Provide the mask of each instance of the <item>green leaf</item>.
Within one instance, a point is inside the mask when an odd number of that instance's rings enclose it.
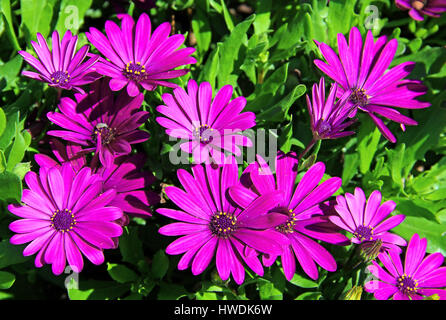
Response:
[[[0,269],[2,269],[11,265],[22,263],[30,259],[30,257],[25,257],[22,252],[24,247],[25,246],[21,246],[13,245],[6,239],[0,242]],[[2,184],[1,181],[0,184]]]
[[[296,273],[290,281],[293,285],[303,288],[317,288],[318,286],[318,284],[317,283],[313,281],[303,277]]]
[[[283,296],[282,292],[277,288],[275,287],[275,283],[274,283],[262,278],[258,280],[257,284],[259,291],[259,295],[261,300],[282,300]]]
[[[163,250],[159,250],[154,256],[153,258],[152,267],[152,274],[155,278],[162,279],[165,275],[169,267],[169,260]]]
[[[232,20],[232,18],[225,4],[224,0],[220,0],[221,5],[225,22],[227,27],[230,33],[231,32],[232,32],[234,28],[234,24]]]
[[[117,264],[109,263],[107,265],[107,270],[109,274],[113,279],[114,280],[120,283],[124,283],[136,281],[139,278],[137,274],[132,270],[125,266],[121,264]]]
[[[85,14],[92,4],[93,0],[85,0],[81,1],[77,0],[62,0],[60,4],[60,8],[58,16],[57,24],[55,29],[59,31],[61,36],[68,30],[75,34],[76,34],[84,22],[84,18]]]
[[[6,128],[6,122],[7,124],[6,116],[2,108],[0,108],[0,137],[1,137]]]
[[[215,88],[215,84],[216,80],[219,70],[220,63],[219,62],[219,52],[222,45],[222,43],[218,43],[217,47],[213,50],[206,62],[206,63],[203,68],[203,70],[200,74],[199,78],[199,82],[205,82],[203,81],[209,82],[212,88]]]
[[[294,299],[296,300],[319,300],[320,297],[322,297],[322,293],[320,292],[306,292],[299,295],[299,296]]]
[[[306,88],[305,85],[301,84],[297,86],[289,93],[277,103],[258,115],[258,120],[268,121],[273,122],[281,122],[289,119],[288,112],[289,109],[294,102],[306,92]]]
[[[2,65],[0,65],[0,79],[5,78],[8,84],[8,86],[16,79],[21,69],[23,61],[23,58],[19,55],[17,54],[11,59],[6,63]]]
[[[129,227],[124,230],[122,235],[119,240],[119,247],[122,257],[122,261],[131,263],[135,265],[140,261],[144,259],[144,254],[141,241],[138,236],[138,227]]]
[[[361,173],[363,174],[367,173],[370,169],[371,164],[378,147],[381,136],[379,129],[375,126],[372,120],[368,117],[363,117],[364,121],[361,121],[361,125],[358,134],[358,140],[357,149],[359,156],[359,168]]]
[[[7,156],[7,169],[8,171],[12,171],[15,166],[23,159],[26,150],[29,145],[22,134],[17,127],[13,145],[8,155]]]
[[[342,174],[342,182],[345,187],[355,175],[357,172],[358,165],[359,161],[359,155],[356,153],[347,153],[345,154],[344,155],[344,162]]]
[[[8,272],[0,271],[0,289],[8,289],[14,284],[15,280],[15,275]]]
[[[18,42],[16,34],[14,29],[11,10],[11,5],[10,0],[1,0],[0,5],[1,15],[6,23],[7,27],[7,33],[10,40],[15,50],[17,51],[21,50],[20,46]]]
[[[441,252],[441,254],[446,255],[446,225],[439,224],[428,220],[424,218],[418,217],[406,216],[406,219],[399,225],[392,230],[403,237],[409,241],[413,234],[418,233],[419,236],[428,240],[427,251],[431,253],[436,252]]]
[[[270,26],[271,20],[271,12],[272,0],[257,0],[256,3],[256,18],[253,24],[254,26],[254,30],[255,34],[259,35],[263,34],[267,32]]]
[[[242,44],[247,41],[247,32],[249,28],[255,19],[255,15],[253,14],[245,20],[240,23],[234,28],[230,34],[223,43],[220,48],[219,57],[220,55],[220,65],[225,67],[220,69],[217,76],[218,82],[218,86],[221,87],[227,84],[236,85],[234,77],[231,77],[231,75],[234,70],[234,66],[235,62],[239,57],[239,51]]]
[[[52,1],[44,0],[20,0],[21,15],[22,27],[24,27],[27,34],[27,38],[31,40],[35,40],[38,32],[42,34],[43,37],[47,37],[49,33],[51,26],[50,22],[52,18],[53,12],[53,8]]]
[[[22,192],[22,183],[20,178],[15,174],[8,171],[0,172],[0,199],[7,201],[8,200],[20,201]],[[0,264],[1,266],[1,261]]]
[[[210,22],[207,14],[199,6],[195,12],[194,16],[191,22],[192,29],[197,42],[198,56],[201,61],[203,55],[208,51],[211,43],[212,35],[210,26]]]

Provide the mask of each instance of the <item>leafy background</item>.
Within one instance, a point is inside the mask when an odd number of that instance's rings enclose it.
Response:
[[[321,57],[312,39],[324,42],[336,48],[336,33],[347,34],[352,26],[357,26],[364,35],[370,22],[374,22],[372,31],[375,36],[384,35],[398,39],[399,48],[391,66],[407,61],[417,61],[410,78],[423,80],[430,90],[423,98],[433,104],[431,108],[408,113],[420,124],[403,132],[395,123],[389,125],[399,141],[395,144],[387,142],[367,117],[361,116],[354,136],[322,143],[316,160],[325,162],[329,175],[343,177],[342,192],[352,192],[356,186],[362,187],[367,195],[376,189],[380,189],[385,200],[392,199],[398,204],[395,213],[404,213],[408,218],[394,231],[408,239],[415,232],[428,239],[428,251],[446,253],[446,102],[446,53],[446,17],[415,22],[390,0],[331,0],[328,7],[326,1],[250,0],[243,1],[207,0],[158,0],[151,9],[140,1],[64,0],[0,0],[0,292],[0,299],[318,299],[341,299],[352,286],[364,282],[364,268],[354,269],[344,268],[355,248],[325,245],[337,260],[339,272],[331,273],[321,269],[318,281],[311,280],[299,269],[291,282],[286,281],[279,262],[265,270],[265,276],[260,278],[249,271],[244,284],[238,287],[232,280],[221,282],[213,264],[200,276],[175,269],[180,256],[167,256],[163,251],[172,239],[158,234],[157,229],[169,221],[156,213],[149,219],[133,218],[120,240],[119,249],[105,251],[106,263],[97,267],[87,262],[81,274],[52,275],[50,267],[34,268],[33,257],[22,256],[23,246],[11,246],[8,225],[15,218],[5,209],[8,203],[20,201],[23,177],[27,171],[39,169],[33,159],[35,153],[49,153],[46,132],[51,125],[46,118],[46,112],[57,109],[57,92],[46,85],[19,75],[21,70],[29,68],[17,53],[19,49],[31,51],[30,41],[40,32],[47,38],[54,29],[64,33],[68,28],[80,35],[79,46],[87,43],[84,33],[91,26],[102,29],[106,20],[115,20],[118,8],[137,18],[142,11],[148,12],[154,26],[170,20],[175,32],[187,35],[186,46],[195,46],[198,63],[192,66],[191,73],[176,80],[183,87],[191,77],[199,81],[209,81],[215,90],[228,83],[235,87],[234,97],[244,95],[248,102],[246,109],[257,114],[257,128],[277,130],[280,150],[301,152],[311,139],[305,94],[322,75],[312,61]],[[165,185],[178,185],[176,170],[181,167],[170,164],[168,154],[172,147],[164,131],[155,121],[155,107],[162,103],[161,94],[172,89],[160,88],[153,92],[146,92],[143,107],[152,113],[144,128],[153,136],[145,143],[138,145],[135,151],[147,153],[148,157],[145,169],[152,171],[158,179],[152,188],[164,197],[160,206],[171,206],[162,191]],[[371,20],[370,4],[376,6],[379,19]],[[315,160],[315,153],[302,167]],[[78,286],[67,290],[65,283]],[[364,293],[362,299],[373,298]]]

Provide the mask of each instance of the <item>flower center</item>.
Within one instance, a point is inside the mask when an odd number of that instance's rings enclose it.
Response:
[[[353,235],[359,240],[362,241],[369,241],[373,240],[373,228],[371,227],[367,227],[362,225],[357,227]]]
[[[403,275],[397,278],[397,286],[398,288],[403,294],[408,295],[417,291],[418,283],[417,281],[410,276],[405,275],[404,273]]]
[[[427,5],[428,1],[426,0],[412,0],[411,3],[412,7],[417,10],[421,10]]]
[[[201,143],[206,144],[207,144],[213,141],[213,139],[214,129],[209,126],[210,125],[205,124],[204,125],[200,125],[200,126],[195,128],[193,133],[196,139],[200,141]]]
[[[58,231],[65,232],[71,231],[76,223],[76,220],[72,211],[67,209],[61,210],[57,209],[53,214],[51,221],[52,221],[51,226]]]
[[[356,105],[360,105],[358,106],[363,107],[368,104],[369,97],[366,92],[365,89],[361,88],[362,89],[355,89],[351,94],[349,98],[351,102],[355,104]]]
[[[232,232],[236,230],[236,225],[237,219],[233,214],[226,212],[217,212],[212,217],[209,225],[211,232],[215,235],[219,237],[227,238]]]
[[[295,213],[290,209],[288,212],[289,217],[287,221],[282,224],[275,227],[276,230],[284,234],[293,233],[294,231],[295,222],[297,219]]]
[[[108,127],[108,125],[103,123],[98,123],[95,128],[93,139],[96,143],[97,139],[97,135],[101,136],[101,140],[102,144],[107,144],[111,143],[114,139],[116,134],[116,129],[114,128]]]
[[[138,62],[134,63],[133,61],[131,61],[126,64],[125,70],[124,68],[123,73],[128,79],[138,82],[139,82],[146,79],[147,75],[146,73],[145,66],[140,63],[142,62]]]
[[[57,71],[52,74],[51,75],[51,80],[53,84],[65,84],[70,80],[70,76],[67,71]]]

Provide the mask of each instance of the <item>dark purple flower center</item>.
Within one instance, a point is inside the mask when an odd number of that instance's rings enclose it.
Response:
[[[276,230],[284,234],[293,233],[294,231],[294,229],[295,223],[297,219],[295,214],[292,210],[288,210],[288,212],[287,212],[289,216],[288,220],[282,224],[275,227]]]
[[[137,62],[135,63],[131,61],[126,64],[125,70],[124,68],[123,73],[128,79],[138,82],[139,82],[146,79],[147,75],[146,73],[145,66],[140,63],[142,62]]]
[[[360,225],[360,226],[357,227],[353,235],[359,240],[362,241],[369,241],[373,240],[373,229],[372,227]]]
[[[204,144],[207,144],[213,141],[214,129],[209,126],[210,125],[205,124],[204,125],[200,125],[200,126],[195,128],[193,132],[194,135],[197,140]]]
[[[406,295],[409,295],[416,292],[418,286],[418,282],[410,276],[405,275],[404,273],[403,275],[397,278],[397,286],[400,291],[401,292]]]
[[[356,105],[360,105],[358,106],[363,107],[367,105],[368,103],[369,97],[366,92],[365,89],[361,88],[359,89],[354,89],[349,98],[351,102],[355,104]]]
[[[424,9],[425,6],[427,6],[428,2],[427,0],[411,0],[411,4],[413,8],[417,10],[421,10]]]
[[[211,232],[215,235],[219,237],[227,238],[232,232],[236,230],[236,225],[237,219],[233,214],[226,212],[217,212],[212,217],[209,225]]]
[[[57,71],[52,74],[51,75],[51,80],[53,84],[65,84],[70,80],[70,76],[67,71]]]
[[[111,143],[114,139],[116,135],[116,129],[114,128],[108,127],[108,125],[103,123],[100,123],[96,125],[95,130],[93,136],[93,140],[96,142],[99,135],[101,138],[101,143],[103,144],[107,144]]]
[[[65,232],[71,231],[76,223],[76,220],[74,215],[71,210],[66,209],[62,210],[57,209],[53,214],[51,221],[52,221],[51,226],[58,231]]]

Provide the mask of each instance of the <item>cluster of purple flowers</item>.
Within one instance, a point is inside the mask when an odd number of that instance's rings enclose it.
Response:
[[[16,233],[11,239],[12,244],[29,243],[24,250],[23,255],[36,255],[35,266],[51,264],[54,274],[62,274],[67,262],[77,273],[83,269],[83,255],[95,265],[104,262],[103,249],[117,248],[123,225],[129,224],[129,216],[151,217],[151,206],[159,202],[159,195],[147,189],[156,179],[143,170],[144,157],[133,152],[132,145],[146,141],[151,135],[141,128],[150,115],[142,109],[144,95],[141,90],[153,91],[157,86],[173,87],[173,93],[162,94],[164,104],[155,108],[161,115],[155,119],[171,137],[186,139],[180,148],[194,157],[191,173],[179,168],[177,175],[182,187],[168,186],[164,194],[180,209],[160,208],[156,212],[177,221],[159,228],[160,234],[179,237],[165,249],[171,255],[183,254],[177,266],[181,271],[190,267],[194,276],[203,273],[214,259],[221,280],[227,280],[231,274],[236,283],[243,284],[246,266],[260,276],[280,258],[285,277],[291,281],[299,265],[311,279],[318,279],[318,266],[329,271],[337,270],[337,262],[321,242],[337,245],[358,244],[373,260],[370,271],[380,279],[366,283],[366,290],[374,293],[377,299],[386,299],[392,295],[394,299],[416,298],[436,294],[445,299],[446,294],[437,287],[446,286],[442,254],[433,254],[424,259],[427,242],[414,235],[406,251],[405,268],[401,267],[400,254],[407,241],[389,231],[404,220],[404,215],[391,215],[396,206],[392,200],[381,203],[381,193],[375,189],[367,200],[362,188],[333,198],[343,183],[338,177],[324,178],[325,166],[323,162],[314,163],[304,175],[298,175],[298,154],[278,152],[274,166],[275,170],[260,156],[240,174],[234,156],[242,153],[240,147],[250,147],[253,142],[241,132],[255,126],[255,113],[242,112],[247,102],[243,96],[232,99],[233,87],[225,84],[213,97],[211,85],[190,80],[186,90],[167,80],[187,74],[190,70],[183,67],[196,62],[193,48],[179,48],[185,40],[182,34],[171,35],[170,23],[163,23],[153,31],[149,17],[143,13],[136,22],[128,15],[121,15],[121,27],[109,20],[105,24],[105,35],[92,27],[85,36],[102,55],[88,54],[88,44],[76,52],[77,37],[68,31],[60,41],[57,31],[52,34],[52,51],[39,33],[32,45],[39,59],[24,51],[18,52],[37,72],[24,71],[23,75],[45,82],[61,90],[75,90],[74,99],[61,97],[57,112],[48,112],[47,117],[58,129],[49,131],[54,158],[39,153],[34,157],[40,167],[39,174],[30,171],[25,178],[28,188],[23,191],[22,204],[10,204],[9,211],[23,219],[12,222],[9,228]],[[375,41],[370,30],[364,42],[358,29],[352,28],[348,44],[342,33],[338,37],[339,57],[327,44],[316,43],[326,61],[314,60],[315,65],[334,81],[326,98],[324,77],[312,89],[312,97],[306,96],[314,141],[344,137],[355,133],[346,129],[354,123],[357,110],[366,112],[389,141],[396,142],[395,138],[380,116],[404,125],[417,125],[415,121],[392,108],[414,109],[428,107],[429,103],[415,100],[427,90],[419,81],[404,79],[415,66],[412,62],[403,63],[388,70],[396,51],[397,41],[380,37]],[[388,273],[375,260],[376,256],[384,265]],[[88,84],[90,88],[86,91],[81,87]]]

